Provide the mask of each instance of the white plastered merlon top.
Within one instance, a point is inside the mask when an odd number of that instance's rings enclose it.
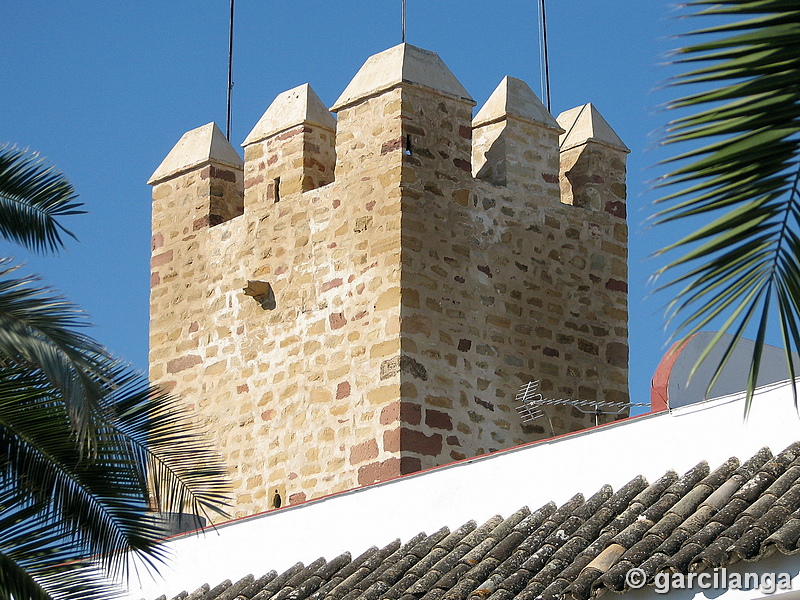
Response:
[[[629,154],[629,149],[600,114],[593,104],[589,103],[563,112],[556,119],[558,124],[567,131],[560,136],[560,150],[563,151],[589,142],[593,142],[610,147]]]
[[[499,121],[511,117],[562,133],[564,130],[546,108],[529,86],[522,79],[506,76],[492,93],[489,98],[473,119],[473,128]]]
[[[216,124],[212,122],[189,131],[184,134],[164,159],[147,182],[150,186],[188,170],[193,169],[208,163],[214,163],[243,169],[243,161]]]
[[[470,95],[436,53],[407,44],[400,44],[368,58],[331,108],[333,113],[360,100],[391,88],[403,82],[427,87],[445,95],[457,98],[475,104]]]
[[[270,105],[242,144],[244,146],[255,143],[295,126],[304,123],[314,124],[332,131],[336,130],[336,119],[328,110],[308,83],[306,83],[279,94]]]

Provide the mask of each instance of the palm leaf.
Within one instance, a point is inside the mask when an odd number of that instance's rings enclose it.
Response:
[[[0,451],[4,457],[0,474],[0,488],[10,490],[38,505],[44,506],[51,517],[51,527],[71,539],[70,546],[76,556],[103,554],[102,562],[108,571],[119,571],[123,552],[130,549],[153,553],[159,531],[142,519],[147,509],[144,478],[133,461],[125,453],[124,440],[115,440],[107,431],[90,460],[82,456],[69,425],[64,405],[42,377],[18,368],[0,370]]]
[[[706,215],[712,220],[660,252],[684,251],[684,255],[672,260],[661,272],[680,272],[661,289],[681,285],[669,307],[671,318],[679,318],[675,333],[684,339],[720,318],[725,322],[698,360],[698,365],[730,329],[733,335],[707,387],[708,394],[750,322],[755,324],[755,343],[748,375],[745,416],[750,409],[767,332],[773,322],[777,322],[784,342],[790,376],[796,373],[790,352],[800,350],[800,189],[800,45],[800,4],[795,0],[696,0],[688,3],[692,17],[725,17],[727,21],[684,34],[687,39],[701,39],[678,50],[675,63],[693,68],[671,81],[673,86],[688,86],[692,92],[669,103],[668,108],[695,111],[669,122],[664,144],[695,144],[666,162],[672,169],[656,186],[674,189],[658,201],[668,205],[655,216],[658,223]]]
[[[147,474],[150,485],[146,488],[152,495],[147,498],[149,504],[157,510],[165,512],[175,512],[190,509],[192,514],[210,517],[210,513],[223,514],[229,498],[229,487],[226,468],[216,453],[209,447],[208,438],[185,408],[181,400],[150,386],[142,376],[130,375],[126,383],[103,400],[106,414],[110,414],[109,420],[116,432],[124,437],[133,456],[146,458],[146,468],[140,468],[140,474]]]
[[[58,170],[48,164],[35,153],[11,147],[0,147],[0,235],[31,250],[38,251],[55,251],[63,246],[61,233],[76,237],[55,219],[59,217],[83,213],[80,203],[76,202],[76,194],[71,184]]]
[[[79,444],[91,450],[96,442],[92,419],[99,406],[99,400],[112,384],[104,370],[108,360],[108,352],[91,338],[76,331],[90,324],[83,312],[47,288],[40,286],[34,277],[12,278],[7,276],[16,269],[8,266],[7,260],[0,263],[0,291],[0,364],[23,364],[39,370],[54,388],[59,390],[69,413],[69,422],[78,435]]]
[[[0,280],[0,488],[38,507],[53,534],[71,557],[98,556],[95,568],[117,577],[126,577],[131,551],[150,568],[164,557],[159,541],[164,532],[152,517],[152,511],[181,512],[208,517],[210,512],[222,514],[227,501],[226,470],[179,401],[151,387],[146,378],[115,359],[90,338],[75,330],[86,323],[80,311],[30,278]],[[45,569],[44,574],[67,572],[60,568],[56,571]]]
[[[110,584],[102,571],[90,560],[79,558],[70,548],[71,537],[53,528],[52,520],[47,518],[42,506],[31,502],[7,489],[0,489],[0,599],[5,600],[103,600],[121,597],[123,591],[118,587]]]
[[[70,539],[70,547],[76,556],[98,556],[98,563],[105,571],[117,577],[127,577],[128,555],[132,550],[151,567],[164,558],[159,543],[163,533],[151,517],[152,511],[178,512],[189,511],[195,515],[206,515],[210,511],[222,514],[227,498],[224,467],[176,400],[151,388],[145,379],[120,363],[108,365],[108,374],[119,386],[103,398],[93,424],[99,432],[97,446],[90,458],[81,453],[68,423],[67,411],[58,393],[40,373],[23,367],[0,369],[0,479],[0,489],[7,489],[46,509],[52,528]]]
[[[112,357],[103,347],[79,330],[89,324],[82,311],[31,277],[13,277],[14,269],[5,258],[0,261],[0,600],[29,600],[113,598],[118,593],[105,583],[105,577],[126,578],[133,558],[151,568],[165,556],[160,542],[164,532],[153,512],[188,512],[198,518],[214,513],[222,514],[227,502],[226,470],[195,422],[189,418],[179,401],[151,387],[146,378]],[[63,245],[61,234],[72,235],[56,218],[81,212],[72,187],[61,174],[29,152],[5,147],[0,148],[0,235],[36,251],[55,251]]]

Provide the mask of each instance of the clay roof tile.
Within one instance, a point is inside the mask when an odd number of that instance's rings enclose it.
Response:
[[[565,600],[588,600],[610,590],[623,594],[627,589],[626,572],[634,566],[642,569],[651,582],[660,571],[687,572],[727,565],[737,560],[756,561],[776,552],[791,554],[800,553],[800,444],[794,444],[774,457],[765,447],[741,464],[733,457],[711,472],[707,464],[702,462],[681,477],[671,470],[652,484],[638,476],[615,492],[607,485],[587,499],[578,493],[558,508],[551,502],[532,512],[525,506],[507,518],[495,516],[478,527],[473,520],[452,532],[445,527],[430,535],[421,533],[402,545],[398,539],[381,549],[374,546],[353,560],[347,552],[329,561],[321,558],[306,567],[300,562],[279,575],[272,571],[258,579],[250,575],[233,584],[228,579],[212,588],[207,583],[190,594],[180,593],[175,600]]]

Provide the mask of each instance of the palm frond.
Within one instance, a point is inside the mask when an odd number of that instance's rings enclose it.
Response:
[[[91,452],[96,440],[92,420],[99,407],[99,400],[113,384],[105,370],[109,360],[107,351],[94,340],[77,330],[89,324],[85,313],[49,289],[40,285],[34,277],[11,278],[7,276],[16,269],[8,266],[7,261],[0,261],[0,314],[0,364],[23,364],[41,371],[53,387],[59,390],[68,410],[68,421],[77,434],[79,443]]]
[[[692,17],[725,17],[728,21],[685,34],[685,39],[703,38],[676,51],[675,63],[692,67],[670,83],[675,86],[690,86],[692,92],[671,102],[667,108],[696,111],[669,122],[664,144],[698,144],[664,162],[673,168],[656,186],[675,188],[657,202],[669,204],[655,216],[657,224],[706,215],[712,221],[660,251],[684,250],[684,255],[672,260],[662,271],[684,270],[659,289],[681,285],[669,307],[670,319],[678,319],[676,330],[683,340],[720,318],[725,322],[697,363],[701,363],[729,329],[734,333],[707,388],[708,394],[750,323],[755,327],[755,343],[748,377],[745,416],[749,413],[767,331],[776,320],[785,345],[789,374],[796,374],[791,352],[800,350],[800,180],[800,26],[800,4],[795,0],[696,0],[688,3]]]
[[[110,355],[103,347],[79,330],[89,324],[83,312],[32,277],[14,277],[8,259],[0,259],[0,600],[71,600],[115,597],[117,592],[105,584],[106,577],[127,578],[129,566],[138,562],[153,568],[165,555],[160,543],[164,531],[155,512],[188,512],[200,524],[211,512],[223,514],[228,499],[226,469],[195,422],[188,417],[179,401],[151,387],[146,378]],[[61,234],[73,235],[58,222],[58,217],[81,213],[72,187],[62,175],[30,152],[0,146],[0,236],[37,251],[55,251],[63,245]]]
[[[189,513],[197,517],[223,513],[227,502],[226,470],[198,427],[185,412],[179,401],[151,387],[146,378],[112,357],[92,339],[75,330],[86,323],[82,312],[30,278],[0,280],[0,490],[7,490],[40,507],[61,543],[68,539],[67,548],[73,557],[97,556],[97,567],[117,578],[126,578],[131,552],[151,568],[164,558],[160,542],[163,532],[153,517],[153,511]]]
[[[147,489],[153,494],[147,498],[151,507],[163,512],[180,512],[189,508],[192,514],[211,517],[211,512],[222,516],[229,501],[230,490],[226,467],[216,452],[209,447],[207,434],[185,408],[181,400],[149,385],[143,377],[130,373],[124,384],[102,400],[110,424],[127,440],[132,455],[145,457],[148,465],[142,472],[146,473],[150,484]]]
[[[125,453],[127,444],[109,431],[104,431],[95,453],[90,457],[83,456],[77,446],[74,433],[70,430],[64,404],[40,375],[21,368],[11,369],[0,369],[0,454],[4,457],[0,464],[0,488],[11,490],[37,505],[45,507],[53,522],[51,526],[65,536],[70,535],[70,546],[76,556],[102,554],[103,567],[112,572],[120,571],[125,552],[133,550],[149,554],[157,554],[156,542],[161,532],[144,518],[147,508],[146,482],[140,466]],[[97,426],[102,427],[101,419],[97,419]]]
[[[40,373],[21,367],[0,369],[0,468],[0,489],[10,489],[38,505],[46,506],[54,528],[71,537],[71,547],[77,556],[96,556],[103,569],[117,577],[127,577],[128,553],[135,552],[150,567],[164,558],[159,542],[164,533],[152,518],[152,511],[176,512],[187,511],[194,515],[222,514],[227,501],[225,469],[194,423],[189,420],[178,401],[151,388],[144,378],[118,362],[108,367],[109,378],[119,384],[115,390],[103,397],[94,425],[98,430],[96,450],[91,456],[82,455],[75,442],[75,434],[69,428],[65,406],[58,393]]]
[[[31,250],[43,252],[53,252],[63,247],[61,233],[76,237],[58,222],[58,217],[83,213],[82,204],[75,201],[76,193],[69,181],[56,169],[34,153],[13,147],[0,147],[0,235]]]
[[[8,489],[0,489],[0,600],[111,600],[122,596],[122,590],[109,582],[100,568],[90,560],[79,557],[71,549],[71,535],[55,528],[43,507]]]

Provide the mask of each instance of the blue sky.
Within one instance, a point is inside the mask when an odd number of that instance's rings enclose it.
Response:
[[[120,2],[29,1],[5,3],[0,21],[3,49],[0,53],[0,140],[40,151],[69,176],[90,213],[64,222],[80,239],[57,257],[32,257],[15,247],[0,244],[0,253],[26,261],[25,272],[35,272],[90,313],[93,336],[144,371],[147,361],[150,230],[150,190],[145,182],[184,132],[214,120],[224,131],[227,70],[228,0],[191,0]],[[662,306],[669,298],[664,293],[649,297],[648,277],[662,263],[647,256],[679,235],[677,228],[647,229],[642,222],[653,212],[650,182],[660,171],[650,167],[668,154],[654,147],[668,115],[657,109],[672,92],[654,91],[672,72],[662,64],[667,51],[678,44],[668,37],[688,28],[664,0],[548,0],[547,9],[553,114],[592,101],[632,151],[628,159],[629,269],[631,396],[636,402],[648,402],[650,379],[667,343]],[[307,82],[330,107],[367,57],[400,42],[400,0],[274,1],[237,0],[236,9],[232,143],[237,148],[277,93]],[[540,93],[537,0],[408,0],[407,42],[438,53],[480,106],[505,74],[520,77]]]

